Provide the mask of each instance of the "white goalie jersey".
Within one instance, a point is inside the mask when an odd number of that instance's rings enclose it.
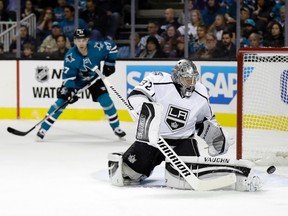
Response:
[[[172,80],[170,74],[161,72],[154,72],[146,76],[139,85],[134,88],[128,98],[130,105],[139,113],[143,102],[156,102],[162,104],[163,108],[162,120],[161,121],[160,134],[163,138],[170,139],[183,139],[191,137],[196,133],[195,125],[202,122],[206,118],[216,122],[213,111],[210,106],[208,92],[205,86],[198,82],[196,83],[195,88],[191,96],[192,97],[182,97]]]

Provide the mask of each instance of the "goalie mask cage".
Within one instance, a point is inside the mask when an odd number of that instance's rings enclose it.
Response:
[[[288,165],[288,48],[261,48],[257,49],[247,48],[241,48],[238,53],[237,101],[237,159],[246,159],[254,161],[258,165]]]

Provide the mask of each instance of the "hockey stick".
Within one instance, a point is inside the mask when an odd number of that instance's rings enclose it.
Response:
[[[46,120],[52,116],[66,105],[71,101],[67,100],[66,101],[51,113],[48,115],[47,115],[39,122],[30,129],[29,130],[24,132],[25,131],[20,131],[16,129],[9,127],[7,129],[8,132],[18,136],[24,136],[31,132],[32,131],[39,125]],[[79,90],[78,90],[76,95],[78,96],[92,85],[99,79],[100,79],[98,76],[97,78],[93,80],[88,84]]]
[[[231,185],[236,182],[236,176],[233,172],[224,176],[208,179],[202,180],[197,178],[194,174],[174,151],[166,142],[160,135],[157,145],[158,148],[162,153],[179,173],[188,183],[194,190],[211,190],[225,187]],[[112,90],[115,95],[119,98],[128,110],[133,115],[134,119],[138,119],[134,117],[138,115],[130,105],[120,94],[101,72],[98,67],[94,67],[92,70],[96,72],[110,90]]]

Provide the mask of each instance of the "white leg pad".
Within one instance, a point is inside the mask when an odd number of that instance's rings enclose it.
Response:
[[[260,178],[254,174],[252,168],[255,164],[251,162],[246,160],[239,160],[220,158],[204,157],[182,156],[181,158],[186,165],[197,175],[200,175],[198,179],[204,179],[227,175],[230,173],[236,173],[236,182],[230,185],[229,187],[225,186],[225,188],[234,189],[238,191],[255,191],[261,188],[262,184]],[[192,189],[189,185],[179,174],[168,161],[166,161],[165,172],[166,186],[179,189]],[[238,167],[244,167],[246,174],[242,173],[241,169]],[[247,177],[247,171],[249,175]]]
[[[123,176],[122,167],[123,162],[122,155],[121,153],[110,153],[108,156],[108,165],[109,177],[112,184],[112,185],[119,186],[124,186],[124,180]]]
[[[108,156],[108,165],[109,177],[112,184],[113,185],[118,186],[122,186],[134,184],[139,184],[140,180],[141,181],[148,177],[144,175],[136,172],[129,167],[124,161],[123,163],[122,153],[110,153]]]

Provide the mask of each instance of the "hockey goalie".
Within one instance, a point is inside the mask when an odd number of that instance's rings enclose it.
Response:
[[[135,87],[128,97],[128,101],[137,117],[136,121],[138,122],[135,142],[123,153],[112,153],[108,155],[109,176],[112,184],[118,186],[122,186],[139,183],[149,177],[152,173],[154,168],[165,161],[165,182],[167,187],[182,189],[193,189],[178,172],[162,153],[157,146],[159,137],[163,138],[165,142],[169,145],[199,180],[212,179],[218,176],[225,175],[233,173],[237,178],[228,187],[240,191],[257,191],[261,186],[261,182],[258,176],[254,175],[253,168],[254,164],[251,161],[241,160],[224,159],[216,156],[225,154],[228,150],[230,146],[234,144],[234,139],[229,136],[217,122],[210,105],[208,92],[205,86],[200,83],[198,70],[192,61],[185,59],[181,59],[176,64],[171,74],[160,72],[154,72],[145,77],[139,85]],[[208,152],[211,157],[202,157],[199,151],[196,136],[201,138],[208,144]]]

